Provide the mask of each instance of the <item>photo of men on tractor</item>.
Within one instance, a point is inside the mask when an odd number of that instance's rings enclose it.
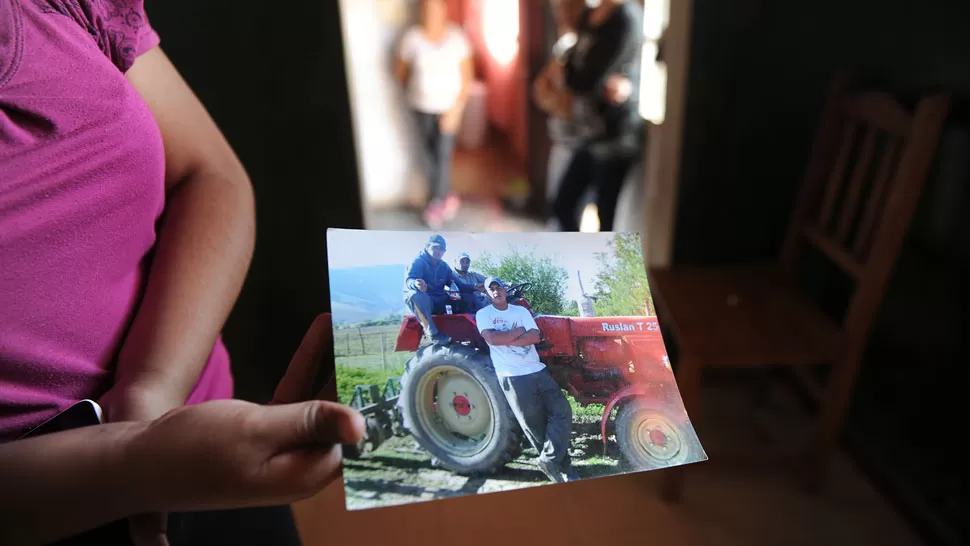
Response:
[[[539,290],[529,282],[470,272],[471,257],[462,252],[452,268],[445,259],[449,244],[443,235],[432,235],[404,273],[404,300],[411,312],[402,317],[392,351],[411,354],[399,379],[374,400],[357,400],[368,419],[369,432],[362,444],[344,450],[351,457],[376,448],[391,435],[409,435],[432,459],[434,466],[462,476],[487,476],[499,473],[531,446],[537,455],[533,463],[552,484],[580,480],[570,456],[573,409],[567,396],[579,407],[603,408],[597,422],[603,454],[612,442],[621,454],[616,473],[658,469],[707,459],[678,393],[656,316],[648,316],[649,301],[644,301],[643,315],[609,316],[561,316],[536,313],[529,300],[530,291]]]

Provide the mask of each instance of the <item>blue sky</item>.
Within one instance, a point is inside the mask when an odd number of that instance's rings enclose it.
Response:
[[[552,258],[569,272],[567,295],[569,299],[578,300],[581,294],[577,280],[577,271],[581,272],[586,292],[593,292],[598,265],[593,254],[607,250],[607,244],[614,236],[610,233],[464,233],[438,232],[447,239],[447,252],[443,258],[453,265],[455,257],[466,251],[471,257],[474,271],[476,258],[484,252],[500,257],[513,245],[521,251]],[[408,265],[423,248],[432,232],[414,231],[386,231],[329,229],[328,234],[328,255],[329,267],[333,269],[385,265]]]

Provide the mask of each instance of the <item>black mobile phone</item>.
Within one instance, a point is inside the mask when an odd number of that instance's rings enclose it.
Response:
[[[89,426],[101,424],[103,420],[102,408],[92,400],[85,399],[80,401],[24,434],[20,439],[74,429]]]

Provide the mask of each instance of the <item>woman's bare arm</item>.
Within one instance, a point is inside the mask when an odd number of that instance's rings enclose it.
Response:
[[[394,72],[396,80],[402,85],[407,85],[410,75],[410,64],[400,57],[395,57],[395,68]]]
[[[155,47],[139,57],[126,75],[150,107],[162,134],[165,149],[167,202],[143,300],[137,311],[118,358],[117,390],[130,392],[121,396],[122,417],[150,419],[182,404],[194,386],[242,286],[252,256],[255,234],[254,194],[246,172],[212,119],[160,48]],[[112,407],[106,407],[108,419],[112,420]]]
[[[142,501],[136,493],[145,485],[141,473],[132,470],[130,462],[123,457],[124,447],[146,425],[142,423],[114,423],[79,429],[0,444],[0,544],[46,544],[143,511]]]

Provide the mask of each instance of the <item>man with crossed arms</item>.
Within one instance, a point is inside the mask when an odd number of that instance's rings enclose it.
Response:
[[[537,463],[542,472],[555,484],[579,479],[571,465],[568,449],[570,441],[572,418],[571,408],[561,389],[541,362],[534,345],[540,341],[540,332],[529,310],[521,306],[508,304],[505,284],[497,277],[488,277],[484,283],[492,304],[480,310],[476,314],[477,327],[490,349],[492,363],[502,388],[516,418],[529,441],[539,454]]]

